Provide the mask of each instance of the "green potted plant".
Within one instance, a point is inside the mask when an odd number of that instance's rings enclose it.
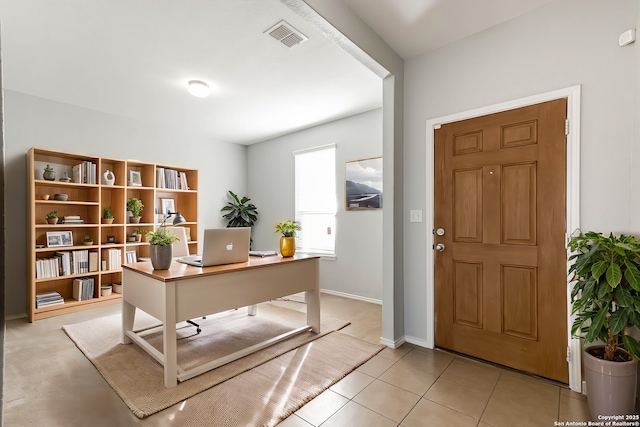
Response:
[[[154,269],[159,270],[165,270],[170,268],[172,260],[173,249],[172,244],[180,239],[169,229],[161,225],[156,231],[145,231],[150,248],[150,257]]]
[[[143,230],[139,228],[135,228],[133,234],[136,238],[136,242],[141,242],[143,234],[144,234],[144,230]]]
[[[43,174],[43,179],[46,180],[51,181],[55,181],[56,177],[56,174],[53,168],[48,164],[47,164],[44,169]]]
[[[131,223],[139,223],[141,218],[141,213],[144,207],[143,203],[139,198],[132,197],[127,200],[126,208],[127,206],[127,211],[131,212],[132,215],[130,219]]]
[[[280,252],[283,257],[290,257],[294,255],[296,250],[295,241],[296,232],[301,230],[301,226],[296,222],[287,219],[287,220],[275,224],[275,234],[281,234],[280,243]]]
[[[108,224],[112,224],[114,220],[114,218],[111,205],[103,209],[103,223]]]
[[[93,245],[93,238],[91,236],[87,235],[85,235],[83,239],[83,244],[86,245]]]
[[[257,208],[254,204],[249,203],[251,199],[245,196],[240,199],[236,194],[229,190],[228,193],[231,200],[221,210],[221,212],[226,212],[222,217],[228,220],[227,227],[253,227],[258,218],[258,213]],[[250,239],[250,249],[252,245],[252,239]]]
[[[58,218],[57,211],[51,211],[47,213],[46,212],[45,217],[47,223],[51,224],[55,224],[58,222]]]
[[[589,343],[601,340],[605,345],[597,345],[586,348],[583,353],[590,411],[594,420],[600,415],[632,414],[635,402],[637,363],[640,358],[640,343],[628,334],[629,328],[640,324],[640,240],[633,236],[618,235],[590,232],[573,236],[568,245],[573,254],[569,257],[571,280],[575,282],[571,295],[572,303],[572,314],[576,314],[571,333]],[[620,342],[625,349],[619,347]]]

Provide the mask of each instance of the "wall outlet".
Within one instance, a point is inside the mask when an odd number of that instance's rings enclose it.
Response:
[[[414,223],[417,222],[422,222],[422,210],[410,210],[410,219],[409,217],[410,222]]]

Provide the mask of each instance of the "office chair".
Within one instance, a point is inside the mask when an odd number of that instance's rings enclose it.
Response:
[[[173,257],[179,257],[186,256],[190,255],[186,236],[186,232],[184,227],[177,226],[179,227],[166,227],[170,230],[180,239],[172,244],[173,250]],[[195,327],[198,335],[201,331],[200,325],[192,320],[185,321]]]

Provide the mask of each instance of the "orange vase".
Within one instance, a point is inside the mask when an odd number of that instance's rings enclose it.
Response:
[[[281,237],[280,240],[280,252],[283,257],[292,257],[295,253],[296,249],[295,244],[295,238],[293,237]]]

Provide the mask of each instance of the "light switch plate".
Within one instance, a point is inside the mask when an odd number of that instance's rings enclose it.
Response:
[[[422,210],[410,210],[410,222],[414,223],[417,222],[422,222]]]

